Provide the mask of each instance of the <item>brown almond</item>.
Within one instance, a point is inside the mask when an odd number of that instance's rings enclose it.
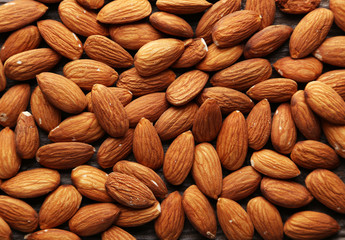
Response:
[[[102,233],[102,240],[110,240],[118,238],[120,239],[127,240],[136,240],[136,238],[126,231],[121,228],[116,226],[112,226],[112,227]]]
[[[343,1],[339,0],[330,0],[329,5],[330,10],[334,13],[335,21],[336,25],[344,31],[345,31],[345,19],[343,14],[345,11],[345,6]]]
[[[345,99],[345,80],[344,82],[345,76],[345,71],[343,70],[332,70],[334,71],[330,71],[323,74],[316,80],[319,81],[320,81],[330,86],[344,99]]]
[[[10,128],[6,127],[0,131],[0,179],[7,179],[12,177],[16,175],[21,165],[21,159],[18,155],[16,151],[15,136],[15,134]]]
[[[184,41],[185,45],[185,50],[178,60],[170,67],[174,68],[187,68],[192,67],[201,61],[206,55],[208,51],[208,48],[206,43],[203,38],[196,38],[192,39],[188,39]]]
[[[251,10],[256,12],[259,13],[262,18],[261,20],[261,24],[260,29],[263,29],[273,24],[275,17],[276,9],[276,5],[274,0],[247,0],[246,3],[245,10]]]
[[[321,1],[321,0],[306,1],[302,0],[276,0],[277,7],[283,12],[285,13],[292,14],[304,14],[309,12],[317,8],[319,5]]]
[[[345,136],[345,126],[343,125],[337,125],[329,123],[323,120],[322,124],[322,128],[328,142],[334,149],[338,155],[344,158],[345,156],[345,146],[344,142]]]
[[[4,68],[3,64],[0,59],[0,92],[4,90],[6,88],[7,82],[4,70]]]
[[[75,234],[71,232],[65,230],[59,229],[44,229],[46,230],[42,230],[32,233],[29,234],[24,237],[27,240],[37,240],[56,239],[73,240],[80,240],[80,238]]]
[[[211,6],[213,5],[205,0],[191,0],[187,1],[179,0],[158,0],[156,3],[158,9],[162,10],[163,11],[169,12],[177,14],[192,14],[202,12]]]
[[[91,9],[97,9],[101,8],[104,4],[104,0],[77,0],[78,3],[86,8]]]
[[[12,238],[12,232],[9,226],[3,219],[3,218],[0,217],[0,238],[2,238],[4,240],[11,240]]]
[[[313,53],[314,57],[323,62],[334,66],[345,67],[344,61],[345,57],[344,53],[345,45],[345,37],[343,36],[334,36],[336,37],[332,37],[328,38],[324,41],[322,43]]]

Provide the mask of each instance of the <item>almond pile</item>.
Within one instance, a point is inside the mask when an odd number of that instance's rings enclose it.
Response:
[[[345,69],[345,36],[334,36],[331,31],[345,32],[345,0],[329,0],[329,5],[320,0],[221,0],[217,1],[195,0],[158,0],[154,3],[147,0],[14,0],[0,6],[0,33],[4,35],[0,53],[0,240],[16,239],[24,233],[27,240],[76,240],[93,235],[102,240],[130,240],[145,232],[152,239],[153,227],[157,238],[167,240],[179,239],[185,228],[192,228],[194,239],[254,239],[277,240],[285,238],[300,240],[328,238],[337,234],[339,239],[344,238],[345,221],[338,221],[345,212],[344,158],[345,152]],[[280,14],[300,14],[298,25],[274,25],[276,12]],[[289,53],[278,52],[283,45],[289,49]],[[270,56],[274,53],[277,59],[273,64]],[[191,225],[185,227],[186,217]]]

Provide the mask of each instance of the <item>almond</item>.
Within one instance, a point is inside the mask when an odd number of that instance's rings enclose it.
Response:
[[[50,131],[48,137],[51,141],[56,142],[75,142],[73,141],[89,143],[96,141],[102,137],[105,133],[98,122],[96,117],[94,113],[84,112],[78,115],[72,116],[67,118],[63,121],[55,128]]]
[[[36,154],[36,159],[41,165],[49,168],[58,169],[67,169],[76,167],[90,160],[96,150],[90,145],[85,143],[75,142],[60,142],[58,143],[54,143],[41,146],[38,150]]]
[[[306,177],[305,182],[308,189],[315,198],[327,207],[339,213],[344,214],[345,212],[345,183],[334,173],[328,170],[324,169],[317,169],[312,172]]]
[[[41,207],[39,213],[39,223],[41,229],[47,229],[55,227],[61,225],[67,221],[76,213],[80,206],[82,199],[82,197],[78,191],[71,185],[62,185],[58,188],[46,198]]]
[[[345,80],[344,82],[345,76],[345,71],[343,70],[332,70],[334,71],[330,71],[323,74],[316,80],[319,81],[320,81],[330,86],[344,99],[345,99]]]
[[[169,195],[166,199],[162,201],[161,208],[161,214],[156,220],[154,225],[156,234],[159,239],[166,239],[177,240],[183,231],[185,218],[182,203],[182,198],[179,192],[175,191]]]
[[[344,61],[345,57],[344,53],[345,45],[345,37],[343,36],[334,36],[336,37],[331,37],[325,40],[313,53],[314,57],[323,62],[328,64],[341,67],[345,67]]]
[[[152,192],[155,196],[161,198],[165,198],[168,193],[168,192],[167,188],[164,182],[157,173],[153,171],[153,170],[138,163],[123,160],[118,162],[114,165],[113,170],[115,172],[123,173],[136,178],[147,186]]]
[[[297,136],[297,131],[291,112],[291,108],[289,103],[282,103],[277,109],[273,117],[272,122],[271,137],[271,141],[273,146],[276,151],[283,154],[290,154],[296,142]]]
[[[170,145],[166,151],[163,166],[163,173],[166,180],[170,183],[174,185],[178,185],[182,184],[188,175],[192,167],[194,160],[194,148],[195,150],[193,134],[189,131],[179,134],[175,139]]]
[[[222,190],[220,197],[223,198],[227,198],[236,201],[243,199],[249,196],[256,191],[260,184],[261,180],[261,175],[250,166],[246,166],[239,169],[231,173],[223,179]]]
[[[83,52],[82,43],[76,35],[72,32],[63,24],[57,21],[47,19],[49,20],[43,20],[38,22],[37,24],[41,35],[48,44],[50,46],[61,55],[73,60],[80,58]]]
[[[217,231],[217,223],[216,216],[214,210],[208,200],[198,188],[196,185],[190,185],[185,191],[183,195],[182,202],[183,208],[186,215],[189,221],[197,231],[205,237],[209,239],[215,239]]]
[[[273,24],[275,17],[276,9],[276,5],[274,0],[263,0],[265,1],[257,0],[250,0],[246,2],[245,10],[251,10],[256,12],[259,13],[262,18],[261,20],[261,24],[260,29],[263,29]]]
[[[292,14],[304,14],[309,12],[317,8],[319,5],[321,1],[322,0],[303,1],[305,0],[276,0],[277,7],[283,12],[285,13]]]
[[[314,10],[309,13],[304,17],[302,19],[295,28],[291,36],[289,46],[290,54],[292,58],[301,58],[305,57],[311,53],[319,47],[326,37],[332,25],[334,18],[332,11],[324,8],[319,8]]]
[[[15,135],[15,134],[10,128],[6,127],[0,131],[0,179],[7,179],[12,177],[16,175],[21,165],[21,159],[16,152]]]
[[[25,236],[24,239],[29,240],[35,240],[56,239],[73,240],[80,240],[80,238],[75,234],[71,232],[65,230],[59,229],[44,229],[46,230],[42,230],[32,233],[31,233]]]
[[[322,128],[325,135],[329,143],[334,149],[338,155],[344,158],[345,156],[345,147],[344,143],[345,135],[345,126],[340,125],[336,125],[323,121],[322,124]]]
[[[298,212],[294,214],[288,218],[284,225],[284,232],[289,238],[296,239],[304,239],[302,240],[309,239],[323,239],[331,236],[337,233],[340,229],[339,225],[335,219],[328,215],[320,212],[310,211],[301,211],[303,212]]]
[[[139,122],[135,129],[133,139],[133,153],[136,160],[141,164],[155,170],[161,167],[163,163],[164,156],[164,152],[162,144],[155,127],[153,125],[148,119],[142,118]]]
[[[248,96],[258,101],[260,101],[266,98],[270,103],[277,103],[282,102],[289,101],[294,93],[297,91],[297,87],[298,87],[296,82],[290,79],[282,78],[274,78],[272,79],[266,80],[259,83],[251,87],[246,93]]]
[[[7,194],[13,197],[18,198],[33,198],[42,196],[56,189],[60,183],[60,174],[56,170],[52,170],[43,168],[35,168],[37,169],[28,170],[18,173],[17,175],[1,184],[1,189]]]
[[[86,165],[80,165],[72,170],[71,175],[71,179],[73,184],[82,195],[96,201],[103,202],[112,202],[113,200],[106,191],[105,186],[108,176],[109,175],[98,168]]]
[[[305,138],[313,140],[317,140],[320,138],[321,132],[321,128],[319,120],[308,105],[305,98],[305,93],[303,90],[299,90],[292,96],[291,101],[291,113],[295,123],[299,131],[303,134]]]
[[[236,110],[225,118],[220,131],[217,138],[217,144],[216,148],[221,162],[224,167],[229,170],[236,170],[240,168],[243,164],[245,160],[248,148],[248,136],[247,125],[244,117],[241,112]]]
[[[330,10],[334,13],[335,21],[336,25],[344,31],[345,31],[345,17],[344,19],[345,6],[344,2],[343,2],[340,0],[330,0],[329,5]]]
[[[4,70],[4,67],[0,59],[0,92],[4,90],[6,88],[7,82]]]
[[[101,8],[104,4],[104,0],[77,0],[78,3],[86,8],[91,9],[97,9]]]
[[[219,86],[226,87],[241,91],[246,90],[254,85],[271,77],[272,73],[272,69],[271,65],[269,61],[265,59],[255,58],[257,59],[252,59],[239,62],[223,70],[218,72],[211,77],[210,83],[214,86]]]
[[[124,136],[129,127],[129,122],[125,111],[123,106],[116,96],[112,94],[112,92],[106,87],[100,84],[95,84],[92,89],[92,102],[93,110],[98,121],[100,125],[110,136],[115,137],[120,137]]]
[[[0,217],[0,238],[2,238],[4,240],[11,240],[12,238],[12,232],[9,226],[3,219],[3,218]]]
[[[120,45],[108,38],[104,36],[100,35],[92,35],[87,38],[84,44],[84,48],[85,52],[89,57],[93,59],[104,63],[114,68],[126,68],[132,66],[134,61],[132,56],[124,49]]]
[[[40,48],[38,49],[29,50],[24,52],[18,53],[8,58],[4,64],[5,74],[7,77],[13,80],[22,81],[32,79],[39,73],[51,70],[60,60],[61,56],[54,51],[48,48]]]
[[[156,122],[154,125],[161,140],[166,141],[174,138],[184,132],[190,129],[192,125],[197,111],[198,111],[198,107],[196,103],[192,102],[182,107],[171,107],[164,112]]]
[[[150,76],[158,73],[166,69],[170,66],[181,56],[184,51],[184,43],[180,40],[169,38],[161,39],[152,41],[146,44],[139,49],[134,58],[134,64],[138,72],[142,76]],[[156,54],[152,54],[153,50]]]
[[[202,12],[211,6],[213,5],[205,0],[188,0],[190,1],[177,0],[171,1],[173,0],[158,0],[156,3],[158,9],[162,10],[163,11],[169,12],[177,14],[192,14]]]
[[[219,198],[217,202],[217,214],[219,223],[224,233],[228,239],[239,239],[248,240],[253,238],[254,232],[254,227],[252,222],[249,216],[243,208],[239,204],[232,200],[224,198]]]
[[[279,240],[283,239],[283,223],[279,212],[276,207],[269,202],[263,197],[259,196],[252,199],[248,202],[247,207],[247,212],[251,219],[254,226],[256,230],[264,240]]]
[[[10,35],[8,37],[1,47],[0,56],[1,61],[4,62],[10,57],[18,53],[37,48],[41,42],[42,39],[39,32],[37,27],[32,25],[31,25],[24,27],[14,32]]]
[[[178,60],[171,66],[174,68],[188,68],[193,66],[200,62],[206,55],[208,51],[208,48],[206,43],[204,39],[202,38],[196,38],[194,39],[188,39],[184,41],[185,45],[185,50]]]
[[[221,19],[213,26],[212,33],[212,38],[214,43],[219,47],[231,47],[237,45],[257,31],[260,27],[262,18],[259,14],[253,11],[249,10],[241,10],[243,11],[238,11],[230,14],[226,16]]]
[[[250,160],[252,167],[259,172],[269,177],[273,178],[282,179],[286,179],[293,178],[301,174],[297,166],[289,158],[285,156],[268,149],[264,149],[253,153]]]
[[[132,240],[136,240],[136,238],[129,233],[124,230],[123,229],[116,226],[112,226],[112,227],[102,233],[102,240],[110,240],[118,238],[121,239]]]
[[[212,145],[208,143],[201,143],[195,147],[193,167],[192,168],[192,175],[194,180],[196,184],[200,190],[202,192],[206,195],[216,200],[220,194],[222,190],[222,171],[221,164],[220,160],[216,151]]]
[[[311,169],[316,169],[320,168],[325,169],[334,169],[340,165],[340,161],[336,153],[332,148],[325,144],[317,141],[310,140],[303,141],[297,142],[292,150],[290,158],[298,165],[304,168]]]
[[[45,72],[36,76],[38,84],[45,97],[51,104],[65,112],[70,113],[75,113],[73,114],[79,113],[84,110],[87,105],[87,100],[84,94],[77,84],[70,80],[60,75],[53,73]]]
[[[120,212],[119,208],[115,205],[111,203],[97,203],[95,204],[91,204],[83,207],[79,209],[76,213],[69,221],[69,227],[71,231],[81,236],[90,236],[104,231],[110,227],[116,219]]]
[[[82,36],[87,37],[91,35],[102,35],[106,36],[109,35],[108,29],[103,25],[96,20],[97,15],[94,11],[84,8],[78,4],[76,0],[64,0],[59,4],[58,13],[59,11],[59,16],[63,23],[68,28],[73,32]]]

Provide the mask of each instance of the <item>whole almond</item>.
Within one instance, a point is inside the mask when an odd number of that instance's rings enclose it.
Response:
[[[4,219],[0,217],[0,238],[2,238],[4,240],[11,240],[12,238],[12,233],[11,229],[7,223],[3,220]]]
[[[191,0],[187,1],[179,0],[158,0],[156,4],[158,9],[162,10],[163,11],[169,12],[177,14],[192,14],[202,12],[206,9],[212,5],[212,4],[208,2],[205,0]]]
[[[178,60],[172,65],[172,68],[188,68],[193,66],[200,62],[206,55],[208,51],[208,48],[206,43],[204,39],[202,38],[195,38],[193,39],[188,39],[184,41],[185,45],[185,50]]]
[[[325,121],[323,121],[322,124],[322,128],[325,135],[329,143],[334,149],[338,155],[344,158],[345,156],[345,147],[344,143],[345,135],[345,126],[341,125],[337,125],[329,123]]]
[[[42,230],[32,233],[29,234],[24,237],[27,240],[44,240],[48,239],[55,240],[59,239],[70,240],[80,240],[80,238],[75,234],[71,232],[65,230],[59,229],[44,229],[46,230]]]
[[[214,210],[208,200],[198,188],[196,185],[190,185],[184,192],[182,200],[183,209],[189,221],[197,231],[205,237],[209,239],[215,239],[217,231],[217,223],[216,216]]]
[[[320,81],[330,86],[344,99],[345,99],[345,86],[344,82],[345,76],[345,71],[343,70],[332,70],[334,71],[330,71],[323,74],[316,80],[319,81]]]
[[[222,127],[218,135],[216,148],[221,162],[224,167],[229,170],[236,170],[240,168],[243,164],[245,160],[247,154],[248,146],[248,134],[247,125],[244,117],[241,112],[236,110],[228,116],[225,119],[222,125]]]
[[[282,12],[290,14],[304,14],[309,12],[317,8],[319,5],[321,1],[322,0],[303,1],[305,0],[276,0],[276,4],[277,6]]]
[[[4,90],[6,88],[7,82],[4,70],[4,68],[3,64],[0,59],[0,92]]]
[[[162,201],[161,208],[161,212],[160,216],[156,220],[154,225],[155,229],[155,232],[159,239],[166,239],[177,240],[183,231],[185,218],[182,203],[182,198],[179,192],[176,191],[170,194],[169,194],[167,198]]]
[[[0,179],[7,179],[12,177],[16,175],[21,165],[21,159],[18,155],[16,151],[15,136],[15,134],[10,128],[6,127],[0,131]]]
[[[121,239],[132,240],[136,240],[136,238],[126,231],[121,228],[116,226],[112,226],[112,227],[102,233],[102,240],[110,240],[118,238]]]
[[[163,166],[163,173],[166,180],[170,183],[174,185],[178,185],[182,184],[188,175],[192,167],[194,160],[194,148],[195,150],[193,134],[189,131],[179,134],[175,139],[170,145],[165,154]]]
[[[77,0],[78,3],[86,8],[91,9],[97,9],[101,8],[104,4],[104,0]]]
[[[314,57],[316,57],[316,58],[324,63],[330,64],[334,66],[345,67],[344,61],[345,57],[343,49],[345,49],[345,37],[343,36],[334,36],[336,37],[332,37],[328,38],[324,41],[322,43],[313,53]]]
[[[344,31],[345,31],[345,19],[343,14],[345,11],[345,3],[340,0],[330,0],[329,5],[330,10],[334,13],[335,21],[336,25]]]
[[[250,160],[252,167],[259,172],[267,176],[272,178],[283,179],[288,179],[296,177],[300,175],[300,171],[293,161],[287,157],[278,153],[268,149],[264,149],[253,153]]]
[[[275,17],[276,9],[276,5],[274,0],[247,0],[246,3],[245,10],[251,10],[256,12],[259,13],[262,18],[261,20],[261,24],[260,29],[263,29],[273,24]]]

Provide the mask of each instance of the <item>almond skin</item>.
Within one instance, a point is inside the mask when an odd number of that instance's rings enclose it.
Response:
[[[253,238],[254,232],[254,227],[252,222],[249,216],[243,208],[239,204],[232,200],[224,198],[219,198],[217,202],[217,214],[219,223],[224,233],[228,239],[239,239],[248,240]]]
[[[313,53],[314,57],[316,57],[316,58],[324,63],[330,64],[334,66],[345,67],[344,61],[345,55],[344,56],[345,42],[345,37],[343,36],[334,36],[336,37],[331,37],[326,39]]]
[[[64,223],[70,219],[78,210],[82,200],[82,197],[78,191],[71,185],[62,185],[58,188],[46,198],[41,207],[39,213],[39,223],[41,229],[47,229],[55,227],[60,225]]]
[[[248,202],[247,207],[247,212],[251,219],[254,226],[256,230],[264,240],[279,240],[283,239],[283,223],[279,212],[275,206],[262,197],[260,196],[252,199]]]
[[[253,153],[250,160],[252,167],[259,172],[267,176],[272,178],[283,179],[288,179],[293,178],[300,175],[300,172],[297,166],[289,158],[285,156],[268,149],[264,149]]]
[[[204,39],[202,38],[195,38],[193,39],[188,39],[184,41],[185,45],[185,50],[178,60],[170,67],[175,68],[187,68],[192,67],[201,61],[206,55],[208,51],[208,48],[206,43]]]
[[[4,70],[4,68],[3,64],[0,59],[0,92],[4,90],[6,88],[7,82]]]
[[[159,239],[166,239],[177,240],[181,234],[183,230],[185,217],[183,208],[182,203],[182,197],[177,190],[169,195],[166,199],[162,201],[161,208],[161,214],[156,220],[154,225],[156,234]]]
[[[183,195],[182,202],[183,208],[186,215],[189,221],[197,231],[205,237],[209,239],[215,239],[217,230],[217,222],[215,213],[211,205],[206,197],[201,192],[196,185],[190,185],[185,191]]]
[[[328,170],[324,169],[316,169],[307,176],[305,180],[306,185],[308,189],[311,193],[316,199],[327,207],[339,213],[344,214],[345,212],[345,183],[334,173]]]
[[[15,134],[10,128],[6,127],[0,131],[0,179],[7,179],[12,177],[16,175],[21,165],[21,159],[18,155],[16,151],[15,136]]]
[[[319,81],[320,81],[330,86],[344,99],[345,99],[345,85],[343,79],[345,79],[345,71],[343,70],[332,70],[334,71],[330,71],[323,74],[316,80]]]
[[[86,8],[91,9],[97,9],[101,8],[104,4],[104,0],[77,0],[78,3]]]
[[[32,233],[29,234],[24,237],[27,240],[43,240],[47,239],[54,240],[62,239],[67,240],[80,240],[80,238],[75,234],[71,232],[65,230],[59,229],[44,229],[46,230],[42,230]]]
[[[345,31],[345,20],[344,16],[345,8],[344,2],[343,2],[340,0],[331,0],[329,4],[329,7],[334,14],[335,20],[336,25],[344,31]]]
[[[163,11],[169,12],[177,14],[192,14],[202,12],[206,9],[212,5],[212,4],[208,2],[205,0],[191,0],[187,1],[179,0],[171,1],[173,0],[158,0],[156,3],[158,9],[162,10]]]
[[[166,180],[170,183],[174,185],[178,185],[182,184],[188,175],[192,167],[194,160],[194,150],[195,148],[193,134],[189,131],[179,134],[175,139],[170,145],[165,154],[163,166],[163,173]]]
[[[336,125],[323,121],[322,124],[322,128],[327,140],[329,143],[334,149],[338,155],[344,158],[345,156],[345,147],[343,139],[345,138],[345,127],[341,125]]]
[[[285,13],[292,14],[304,14],[309,12],[317,8],[319,5],[321,1],[322,0],[303,1],[305,0],[276,0],[277,7],[283,12]]]
[[[3,219],[3,218],[0,217],[0,237],[4,240],[11,240],[12,238],[12,232],[9,226]]]
[[[136,238],[129,233],[124,230],[123,229],[116,226],[112,226],[112,227],[102,233],[102,240],[110,240],[118,238],[121,239],[132,240],[136,240]]]
[[[245,10],[251,10],[256,12],[259,13],[262,18],[261,20],[261,24],[260,29],[263,29],[273,24],[275,18],[276,6],[276,5],[274,0],[263,0],[265,1],[257,0],[247,0],[246,3]]]

